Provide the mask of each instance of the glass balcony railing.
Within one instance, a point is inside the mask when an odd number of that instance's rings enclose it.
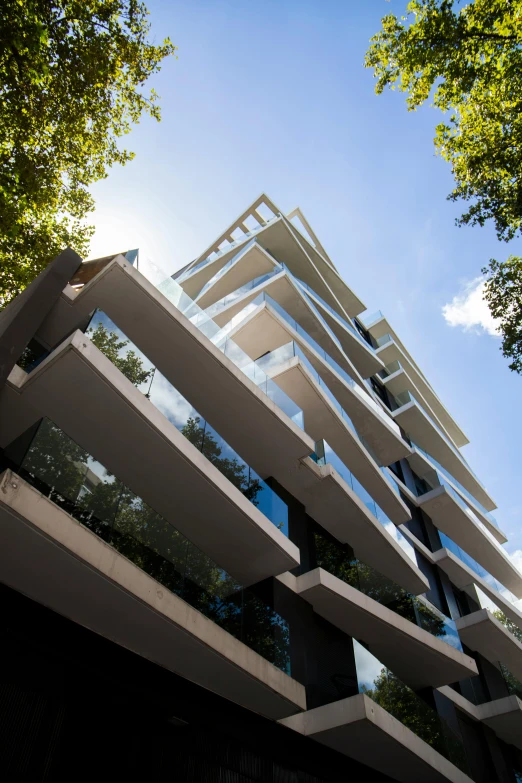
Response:
[[[384,379],[398,372],[404,370],[401,364],[397,359],[385,366],[383,370],[379,371],[378,375],[383,379]]]
[[[298,344],[293,341],[269,353],[257,360],[256,364],[269,375],[275,368],[279,367],[286,361],[294,357],[298,357],[303,364],[305,365],[319,387],[324,391],[345,422],[361,442],[371,457],[377,465],[379,461],[371,446],[364,437],[359,434],[351,418],[346,412],[312,365]],[[400,496],[400,491],[397,483],[390,474],[388,470],[385,466],[378,467],[396,495]]]
[[[452,731],[444,719],[412,690],[401,681],[361,644],[353,640],[359,692],[365,694],[453,764],[465,773],[469,774],[467,761],[463,743],[458,735]]]
[[[263,292],[250,303],[242,312],[237,315],[238,322],[247,316],[249,310],[253,310],[263,302],[267,302],[297,333],[300,337],[304,339],[335,372],[344,380],[347,385],[351,387],[356,394],[378,414],[380,418],[400,436],[400,427],[393,421],[370,395],[327,353],[280,305],[267,294]]]
[[[256,364],[269,375],[271,371],[285,362],[294,357],[299,357],[300,361],[305,365],[317,384],[322,389],[348,426],[357,434],[357,431],[351,419],[312,365],[306,356],[303,351],[295,341],[292,341],[267,354],[256,361]]]
[[[413,595],[357,558],[349,545],[342,544],[326,535],[319,528],[314,533],[314,546],[317,565],[374,600],[453,647],[462,651],[462,647],[455,623],[441,612],[424,597]]]
[[[495,527],[500,530],[499,526],[494,516],[484,508],[480,502],[445,468],[433,457],[416,443],[412,442],[412,448],[421,454],[436,467],[440,476],[447,477],[450,482],[456,485],[458,491],[465,495],[484,517]],[[460,455],[462,459],[476,480],[480,482],[462,456]]]
[[[88,337],[124,372],[129,365],[141,367],[141,376],[135,375],[133,379],[138,387],[158,410],[197,448],[256,506],[286,535],[288,535],[288,509],[283,500],[240,457],[159,371],[155,368],[138,348],[131,343],[116,325],[102,311],[96,311],[87,329]],[[274,383],[269,395],[275,403],[288,410],[287,400],[293,406],[290,412],[298,407]],[[107,353],[105,346],[111,340],[120,346],[117,357]],[[265,373],[259,369],[259,378],[255,379],[262,388],[268,379]],[[249,360],[251,373],[256,372],[255,364]],[[281,400],[277,392],[281,393]]]
[[[510,695],[514,695],[522,700],[522,684],[509,670],[505,665],[499,662],[499,667],[508,691]]]
[[[385,345],[391,342],[393,342],[393,337],[388,333],[387,333],[378,338],[375,338],[375,341],[378,349]]]
[[[249,590],[244,588],[129,489],[115,476],[50,421],[43,419],[17,471],[39,491],[171,592],[177,595],[218,625],[290,675],[289,624]]]
[[[363,390],[348,374],[277,302],[264,292],[260,294],[231,319],[227,325],[221,328],[197,305],[193,301],[173,279],[169,278],[157,287],[185,316],[223,352],[227,343],[227,334],[263,302],[267,302],[341,377],[400,437],[400,428],[385,412],[368,393]],[[243,371],[253,363],[249,356],[237,346],[229,352],[235,362]],[[303,428],[302,411],[294,420]],[[266,388],[270,390],[270,383],[265,380]]]
[[[434,421],[432,417],[423,407],[409,390],[405,390],[393,398],[398,409],[410,403],[414,403],[424,414],[445,443],[459,460],[466,468],[475,479],[476,481],[480,483],[478,478],[471,468],[462,454],[438,424]]]
[[[314,289],[299,278],[293,276],[298,283],[317,299],[321,305],[329,311],[343,326],[346,329],[362,343],[364,347],[372,351],[375,349],[368,343],[355,327],[342,316],[317,293]]]
[[[442,546],[452,553],[480,577],[490,586],[513,603],[517,601],[516,597],[506,588],[482,566],[473,558],[453,541],[450,537],[438,530],[438,533]]]
[[[257,277],[241,286],[237,289],[219,300],[204,310],[208,317],[212,318],[235,301],[258,286],[262,285],[263,283],[281,273],[284,269],[275,267],[272,271]]]
[[[325,440],[317,441],[315,453],[312,457],[319,465],[331,464],[343,479],[378,521],[399,545],[415,565],[417,565],[416,557],[414,548],[388,517],[363,486],[331,448]]]
[[[280,216],[275,216],[267,219],[266,224],[265,225],[260,225],[247,232],[242,236],[232,242],[227,244],[224,248],[213,251],[206,258],[202,260],[195,266],[187,270],[184,274],[177,278],[179,282],[182,282],[210,263],[229,251],[234,248],[244,244],[249,239],[266,227],[267,224]]]
[[[199,331],[210,339],[239,369],[259,386],[269,398],[277,404],[300,428],[304,430],[304,420],[302,411],[256,364],[228,335],[236,323],[242,320],[245,316],[245,311],[250,305],[242,311],[224,327],[220,328],[183,290],[173,279],[167,278],[158,288],[162,294],[184,314]]]
[[[384,318],[383,312],[379,310],[369,315],[358,316],[359,320],[363,323],[366,329],[369,329],[375,323],[380,320]]]

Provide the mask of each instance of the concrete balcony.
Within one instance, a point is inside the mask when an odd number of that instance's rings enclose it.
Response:
[[[194,300],[204,310],[216,302],[255,278],[268,274],[277,270],[277,263],[272,256],[268,253],[254,240],[250,240],[245,245],[241,245],[237,251],[228,261],[206,284]]]
[[[312,295],[289,271],[286,267],[280,267],[271,273],[254,278],[242,288],[235,290],[216,302],[204,312],[222,328],[231,321],[237,322],[241,312],[252,302],[256,302],[260,294],[268,295],[275,309],[280,305],[286,316],[296,323],[353,378],[361,382],[363,377],[359,375],[356,362],[351,363],[354,358],[350,352],[344,352],[342,345],[316,305],[316,299],[312,300]],[[381,362],[374,357],[370,374],[382,368]],[[265,252],[258,246],[258,253]],[[359,356],[359,348],[354,357]]]
[[[359,558],[380,573],[413,594],[417,595],[429,589],[429,583],[418,567],[395,539],[370,511],[365,504],[331,464],[319,465],[308,456],[301,462],[301,469],[294,474],[288,487],[289,491],[305,505],[307,513],[339,541],[350,544]]]
[[[352,364],[364,379],[383,369],[382,362],[376,357],[375,353],[348,321],[340,316],[319,297],[291,274],[286,267],[272,273],[254,278],[237,290],[229,289],[229,293],[210,307],[206,312],[218,325],[223,326],[233,318],[261,292],[265,292],[282,307],[294,319],[337,361],[349,372],[353,372]]]
[[[230,337],[253,359],[263,356],[292,341],[297,343],[310,363],[351,419],[359,434],[363,436],[383,465],[387,465],[411,453],[411,449],[401,437],[399,428],[369,394],[362,383],[357,383],[333,360],[310,341],[303,332],[298,330],[287,320],[267,301],[262,301],[257,306],[252,303],[252,309],[230,332]]]
[[[491,601],[513,622],[522,630],[522,612],[518,609],[500,592],[483,577],[479,575],[448,549],[444,548],[432,553],[432,562],[437,565],[445,572],[456,587],[469,593],[472,598],[476,601],[475,585],[480,588]]]
[[[406,521],[412,517],[408,508],[392,485],[386,478],[359,438],[352,423],[328,390],[302,352],[295,343],[290,343],[258,361],[262,368],[277,384],[303,411],[307,434],[311,435],[314,441],[326,440],[342,461],[363,485],[375,501],[396,525]]]
[[[498,620],[486,609],[482,609],[473,613],[460,618],[456,622],[462,642],[470,649],[478,652],[499,668],[499,663],[503,663],[518,680],[522,680],[522,643],[512,635],[502,623]]]
[[[304,687],[160,584],[11,471],[5,471],[0,478],[0,581],[58,613],[159,665],[270,719],[285,717],[306,708]]]
[[[382,377],[382,382],[386,389],[394,396],[400,396],[409,391],[445,436],[451,441],[453,440],[434,410],[429,404],[404,368],[396,361],[384,369],[389,373],[386,377]]]
[[[313,605],[315,612],[344,632],[368,645],[369,650],[401,680],[412,688],[417,690],[428,686],[435,687],[473,676],[478,673],[474,659],[406,619],[380,603],[321,568],[317,568],[295,579],[295,591]]]
[[[505,742],[514,746],[522,751],[522,702],[515,694],[501,699],[480,705],[477,709],[480,720],[491,729]]]
[[[402,406],[392,412],[393,418],[408,434],[413,442],[435,458],[450,475],[455,477],[463,486],[470,493],[488,510],[495,508],[495,504],[458,450],[428,415],[410,392],[405,392]]]
[[[359,761],[403,783],[448,783],[471,783],[471,779],[444,757],[376,703],[363,693],[280,720],[282,724],[335,750]]]
[[[364,310],[364,305],[325,258],[282,216],[276,217],[260,226],[252,232],[245,232],[245,238],[232,246],[228,241],[236,228],[241,228],[244,221],[252,212],[250,208],[233,224],[202,254],[179,280],[186,293],[194,299],[210,279],[225,266],[242,244],[254,236],[259,244],[271,253],[280,262],[286,264],[293,274],[317,291],[331,306],[352,317]],[[206,258],[213,259],[208,263],[203,263]]]
[[[446,486],[441,486],[417,498],[418,504],[431,518],[436,527],[448,536],[494,577],[518,597],[522,598],[522,576],[513,565],[507,554],[480,526],[467,506],[457,493]]]
[[[421,394],[458,447],[465,445],[470,441],[447,410],[420,369],[386,319],[383,314],[379,313],[369,319],[365,317],[361,319],[372,336],[380,343],[376,353],[386,366],[397,359],[406,371]]]
[[[438,689],[440,693],[454,703],[456,707],[474,721],[482,722],[490,728],[503,741],[514,746],[522,751],[522,702],[515,694],[478,705],[474,704],[450,687],[444,685]]]
[[[78,293],[68,287],[40,330],[37,337],[51,349],[77,328],[84,325],[96,307],[107,314],[152,363],[222,436],[264,478],[273,476],[285,487],[287,473],[297,468],[300,458],[313,452],[314,443],[231,359],[226,356],[170,301],[120,256],[116,258]]]
[[[245,586],[293,568],[299,561],[299,550],[137,389],[119,371],[81,332],[75,332],[29,375],[16,367],[0,399],[0,414],[6,425],[2,430],[2,446],[9,444],[41,417],[47,417],[98,460],[159,514]]]

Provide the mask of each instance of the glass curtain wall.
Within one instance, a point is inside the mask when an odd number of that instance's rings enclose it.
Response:
[[[43,419],[18,469],[19,474],[77,520],[171,592],[177,595],[211,620],[282,670],[290,674],[289,625],[250,590],[245,589],[104,467],[48,419]]]

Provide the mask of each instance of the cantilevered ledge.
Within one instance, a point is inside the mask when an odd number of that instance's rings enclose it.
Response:
[[[408,556],[384,526],[380,523],[363,502],[330,464],[319,466],[310,457],[302,460],[301,470],[293,476],[294,482],[289,488],[292,494],[303,502],[309,515],[341,542],[349,543],[362,561],[407,590],[417,595],[429,589],[429,583],[416,564]]]
[[[315,443],[260,389],[162,294],[133,267],[120,256],[114,259],[109,265],[78,293],[67,289],[38,334],[38,338],[51,349],[76,328],[98,307],[107,314],[124,333],[195,408],[262,478],[274,477],[285,487],[287,472],[297,466],[299,459],[313,451]]]
[[[341,322],[341,316],[335,317],[308,289],[304,289],[285,268],[270,277],[226,304],[218,302],[208,309],[208,315],[220,326],[224,326],[261,293],[266,293],[282,306],[284,310],[336,360],[350,373],[343,351],[364,379],[383,369],[383,365],[374,352],[362,339],[358,339],[354,327],[348,328],[346,318]],[[234,271],[236,263],[214,284],[221,286],[223,281]],[[240,261],[246,264],[254,248],[246,252]],[[266,252],[256,243],[257,254]],[[229,286],[228,293],[233,293],[235,289]],[[321,318],[325,321],[329,329],[321,322]]]
[[[295,591],[312,604],[315,612],[347,634],[367,644],[370,651],[401,680],[415,690],[429,686],[433,687],[458,681],[478,674],[475,660],[410,621],[324,570],[318,568],[296,578]]]
[[[387,415],[362,387],[358,381],[344,377],[316,351],[314,347],[266,302],[262,302],[229,333],[231,337],[253,360],[292,341],[296,342],[319,375],[352,420],[359,434],[365,438],[384,466],[411,454],[411,449],[401,436],[399,429]]]
[[[304,687],[165,588],[13,473],[7,470],[0,476],[0,581],[77,623],[155,663],[270,719],[278,719],[306,708]]]
[[[281,364],[264,369],[303,411],[307,432],[316,441],[324,439],[349,469],[363,485],[372,497],[394,523],[399,524],[411,518],[410,511],[363,445],[357,435],[342,416],[330,397],[318,383],[299,356],[295,356]]]
[[[317,741],[403,783],[471,783],[470,778],[381,707],[363,693],[280,720],[281,724]]]
[[[463,712],[474,721],[481,721],[491,729],[505,742],[522,750],[522,702],[515,694],[478,705],[472,703],[452,688],[447,686],[443,686],[438,689],[441,694],[450,700]]]
[[[333,307],[352,317],[364,310],[364,305],[333,268],[284,217],[280,216],[272,220],[244,240],[248,241],[252,236],[280,262],[285,263],[293,274],[310,286]],[[185,291],[191,298],[195,298],[204,286],[233,256],[239,247],[223,247],[223,252],[215,259],[196,270],[197,264],[209,255],[237,225],[233,224],[222,237],[195,261],[193,274],[189,269],[187,276],[179,281]]]
[[[522,750],[522,701],[515,695],[510,696],[480,705],[477,709],[481,721],[494,731],[497,736],[507,743],[513,745],[520,750]]]
[[[438,428],[422,408],[414,399],[392,412],[393,418],[408,434],[414,442],[431,455],[453,476],[488,510],[492,510],[495,506],[485,489],[473,473],[462,456]]]
[[[431,518],[436,526],[489,572],[493,576],[519,598],[522,598],[522,576],[515,567],[504,550],[495,542],[489,538],[467,510],[463,501],[458,502],[456,496],[449,492],[445,486],[441,486],[417,498],[419,505]]]
[[[475,585],[480,588],[495,605],[513,622],[522,630],[522,612],[517,608],[485,579],[479,575],[449,550],[444,548],[431,554],[432,562],[438,565],[449,577],[452,582],[458,589],[466,591],[476,600]]]
[[[470,649],[478,652],[499,668],[499,663],[503,663],[518,680],[522,680],[522,643],[511,634],[503,624],[486,609],[482,609],[473,613],[460,618],[456,622],[461,640]]]
[[[2,446],[7,445],[40,418],[47,417],[98,460],[158,513],[243,584],[247,585],[292,568],[299,562],[299,551],[223,474],[164,417],[81,332],[75,332],[28,376],[19,367],[0,398],[0,414],[5,425],[2,429]]]
[[[452,417],[436,394],[432,387],[385,317],[379,314],[372,322],[368,322],[364,315],[361,319],[364,324],[373,337],[377,339],[389,334],[392,339],[382,344],[376,353],[386,366],[396,359],[400,362],[412,379],[424,398],[436,414],[458,447],[465,445],[470,441]]]

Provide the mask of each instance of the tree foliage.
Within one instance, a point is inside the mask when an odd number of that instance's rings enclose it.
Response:
[[[107,169],[116,163],[124,164],[133,158],[133,152],[118,147],[118,139],[127,134],[144,113],[160,120],[157,93],[142,90],[148,78],[159,70],[161,61],[176,50],[168,38],[158,45],[148,41],[150,28],[146,6],[136,0],[6,0],[0,7],[0,302],[6,302],[19,292],[65,247],[70,246],[82,255],[86,253],[92,230],[83,220],[95,208],[88,186],[107,175]]]
[[[286,669],[288,665],[289,634],[287,624],[251,591],[246,591],[235,580],[105,468],[50,421],[44,418],[20,469],[22,475],[29,478],[38,488],[83,524],[169,590],[178,595],[212,620],[281,668]],[[219,461],[221,450],[212,437],[214,458]],[[232,478],[241,489],[244,481],[235,470]],[[183,434],[195,432],[192,422]]]
[[[451,164],[456,186],[447,198],[468,202],[468,210],[456,221],[460,225],[482,225],[493,220],[499,240],[509,241],[522,235],[522,0],[475,0],[463,6],[453,0],[413,0],[407,4],[407,14],[399,19],[391,13],[382,19],[382,30],[372,38],[364,65],[374,69],[378,95],[387,87],[405,92],[408,110],[416,110],[432,96],[434,105],[446,115],[445,121],[436,126],[435,146],[438,153]],[[503,355],[512,360],[510,370],[522,372],[522,304],[520,299],[522,259],[511,256],[506,262],[490,261],[489,267],[482,271],[489,275],[484,296],[493,316],[499,320]]]
[[[522,257],[511,256],[504,262],[499,262],[493,259],[489,262],[489,267],[482,270],[484,274],[489,274],[485,287],[484,296],[493,317],[499,321],[499,329],[502,335],[502,344],[501,349],[505,358],[512,360],[508,367],[512,370],[522,374]]]
[[[476,0],[458,8],[455,0],[412,0],[407,7],[407,15],[399,19],[392,14],[382,18],[382,30],[373,38],[364,63],[375,70],[377,94],[390,87],[406,92],[408,109],[415,110],[432,96],[434,105],[450,116],[436,128],[435,146],[438,152],[451,164],[456,186],[449,198],[453,200],[463,199],[472,203],[459,220],[460,224],[483,224],[490,219],[494,221],[498,237],[507,240],[519,233],[522,223],[522,0]]]
[[[122,354],[124,348],[129,344],[129,340],[121,340],[119,334],[113,331],[110,332],[100,321],[94,330],[88,331],[87,333],[91,341],[122,373],[129,380],[137,387],[149,380],[153,374],[153,370],[148,370],[144,368],[142,359],[132,350],[128,350]]]

